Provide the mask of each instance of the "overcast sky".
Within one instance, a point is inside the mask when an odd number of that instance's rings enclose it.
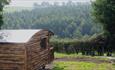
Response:
[[[10,6],[15,6],[28,7],[32,7],[34,3],[36,3],[40,4],[42,2],[48,2],[52,4],[52,3],[56,2],[61,3],[62,2],[66,2],[70,0],[12,0],[11,0]],[[73,2],[90,2],[90,0],[71,0]]]

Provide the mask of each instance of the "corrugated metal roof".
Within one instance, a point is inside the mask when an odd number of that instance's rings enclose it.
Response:
[[[23,43],[28,42],[33,35],[41,30],[42,29],[37,29],[39,30],[0,30],[0,42],[5,43],[3,42],[14,43]]]

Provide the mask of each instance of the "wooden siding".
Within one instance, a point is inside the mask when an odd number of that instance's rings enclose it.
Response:
[[[40,68],[40,67],[49,63],[53,60],[54,57],[51,58],[52,55],[53,57],[53,53],[51,56],[51,50],[49,50],[50,47],[48,41],[49,40],[48,31],[44,31],[44,32],[37,33],[35,34],[30,42],[28,42],[27,49],[27,53],[28,51],[27,55],[28,59],[27,60],[28,64],[27,68],[29,68],[26,70],[36,70]],[[40,45],[40,42],[42,38],[47,38],[47,44],[46,48],[42,48]]]
[[[18,44],[10,44],[6,43],[8,44],[0,43],[0,70],[25,70],[25,49],[24,45]]]
[[[29,41],[30,42],[24,43],[0,43],[0,70],[37,70],[42,66],[47,64],[53,61],[54,57],[53,50],[49,49],[51,48],[49,44],[49,40],[50,34],[49,36],[49,31],[45,31],[47,30],[43,31],[40,31],[38,32],[33,36],[32,37]],[[47,39],[46,44],[47,45],[46,48],[42,48],[40,45],[41,40],[42,38],[46,38]]]

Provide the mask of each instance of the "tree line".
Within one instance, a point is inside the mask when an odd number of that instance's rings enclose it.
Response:
[[[3,11],[4,5],[9,4],[10,0],[0,0],[0,28],[1,30],[1,26],[2,26],[4,22],[3,21]]]
[[[44,29],[48,29],[55,33],[55,35],[51,40],[51,41],[55,47],[56,51],[70,53],[74,51],[77,53],[82,52],[83,55],[96,55],[97,52],[99,56],[100,55],[104,55],[104,53],[107,53],[108,56],[110,56],[113,54],[111,53],[115,51],[114,44],[115,46],[115,34],[114,30],[115,30],[114,24],[115,6],[114,7],[115,1],[113,0],[97,0],[93,2],[92,5],[89,3],[72,3],[72,2],[61,5],[60,6],[57,2],[53,5],[51,5],[47,3],[43,3],[40,5],[34,4],[34,8],[31,10],[23,10],[19,12],[7,12],[3,14],[4,20],[4,25],[0,28],[5,29]],[[94,13],[92,13],[94,17],[93,18],[95,19],[92,19],[91,11]],[[98,23],[100,24],[97,24]]]
[[[95,22],[93,22],[91,15],[91,4],[85,3],[69,3],[61,5],[56,4],[52,5],[46,4],[42,3],[44,4],[38,5],[35,4],[34,8],[31,10],[24,10],[17,12],[18,11],[12,12],[8,12],[4,13],[4,26],[3,24],[2,29],[48,29],[55,33],[55,34],[57,37],[66,38],[81,38],[85,36],[91,36],[95,34],[97,34],[103,31],[103,27],[100,25],[95,24]]]

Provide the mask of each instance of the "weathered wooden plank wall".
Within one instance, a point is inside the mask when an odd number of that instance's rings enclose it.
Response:
[[[52,50],[49,48],[51,48],[49,44],[49,40],[50,34],[49,36],[49,31],[40,31],[38,32],[33,36],[32,37],[29,41],[30,42],[24,43],[0,43],[0,70],[37,70],[42,66],[47,64],[51,62],[54,58]],[[45,38],[46,47],[45,48],[40,46],[41,39],[42,39]]]
[[[25,70],[25,47],[23,45],[19,44],[13,44],[9,43],[9,44],[0,43],[0,70]]]

